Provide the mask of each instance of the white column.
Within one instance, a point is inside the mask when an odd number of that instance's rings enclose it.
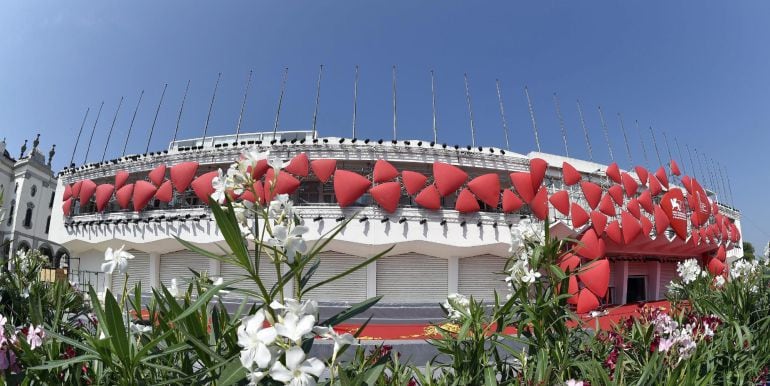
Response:
[[[149,268],[150,272],[149,273],[150,283],[149,283],[152,288],[160,288],[160,280],[159,276],[160,266],[160,254],[156,252],[150,252],[149,255]],[[170,285],[170,283],[166,283],[166,285]]]
[[[652,262],[648,262],[648,281],[647,285],[650,287],[647,290],[648,300],[656,300],[661,299],[661,284],[660,280],[661,274],[661,263],[658,261],[654,261]]]
[[[113,291],[112,284],[113,280],[112,279],[113,275],[110,273],[106,273],[105,276],[105,280],[104,287],[102,290],[102,291],[106,291],[108,288],[111,292]],[[97,287],[97,292],[99,292],[98,289]]]
[[[208,276],[211,277],[219,277],[221,274],[221,261],[216,259],[209,259],[209,269]]]
[[[375,261],[366,266],[367,285],[366,292],[366,297],[369,298],[377,296],[377,270],[376,266],[377,262]]]
[[[448,258],[448,293],[458,293],[459,271],[459,258],[454,256]]]
[[[620,261],[616,263],[616,274],[615,278],[616,290],[616,294],[618,297],[615,301],[616,303],[621,304],[626,303],[627,293],[627,283],[629,271],[629,265],[628,261]]]

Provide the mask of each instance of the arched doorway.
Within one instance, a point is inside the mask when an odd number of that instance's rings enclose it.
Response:
[[[25,240],[21,240],[16,243],[15,251],[16,253],[29,251],[31,248],[30,244]]]
[[[62,247],[57,250],[54,260],[54,268],[70,268],[70,254],[67,249]]]
[[[50,245],[46,244],[42,244],[38,249],[41,254],[41,255],[46,256],[47,261],[50,268],[56,268],[57,266],[55,262],[54,257],[53,251]]]

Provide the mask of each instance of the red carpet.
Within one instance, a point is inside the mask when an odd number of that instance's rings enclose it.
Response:
[[[423,324],[383,324],[369,323],[358,338],[364,340],[422,340],[439,337],[436,326]],[[670,304],[667,300],[642,303],[636,303],[609,307],[603,311],[601,315],[593,317],[588,314],[578,315],[583,322],[585,328],[597,328],[601,330],[607,330],[622,320],[630,317],[634,318],[640,315],[640,311],[646,308],[669,308]],[[355,333],[361,326],[356,324],[341,324],[336,327],[336,331]],[[440,326],[450,331],[457,327],[447,323]],[[504,333],[511,334],[517,332],[515,328],[509,326]],[[142,313],[142,319],[150,319],[145,309]]]
[[[375,324],[369,323],[359,338],[365,340],[422,340],[438,337],[437,329],[434,325],[414,324]],[[640,311],[645,308],[671,307],[668,301],[656,301],[654,302],[629,304],[607,308],[602,316],[592,317],[588,314],[579,315],[586,328],[596,328],[598,322],[598,329],[607,330],[622,320],[630,317],[634,318],[640,315]],[[361,325],[341,324],[336,329],[340,332],[346,332],[355,333]],[[442,324],[443,328],[450,330],[454,327],[450,324]],[[508,328],[505,333],[512,334],[516,332],[515,328]]]

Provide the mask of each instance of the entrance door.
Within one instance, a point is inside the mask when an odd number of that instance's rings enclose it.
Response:
[[[631,303],[646,300],[646,277],[642,276],[629,276],[627,280],[627,294],[626,303]]]

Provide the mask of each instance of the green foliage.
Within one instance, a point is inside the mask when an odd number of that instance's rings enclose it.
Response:
[[[745,241],[744,241],[742,245],[743,251],[743,258],[748,260],[752,260],[756,259],[755,253],[756,253],[755,249],[752,243]]]
[[[568,290],[570,278],[581,272],[564,272],[558,265],[577,243],[551,237],[547,222],[541,231],[521,227],[522,241],[515,240],[505,274],[509,276],[509,290],[495,295],[492,304],[452,294],[443,305],[448,320],[435,325],[436,336],[428,341],[440,354],[425,365],[404,363],[393,348],[382,345],[369,350],[360,345],[351,353],[350,341],[335,345],[335,353],[323,363],[330,377],[316,380],[322,385],[561,385],[570,380],[588,381],[593,385],[671,385],[754,384],[765,381],[770,360],[770,270],[763,264],[743,262],[727,283],[710,275],[695,275],[692,281],[676,283],[670,294],[671,309],[645,310],[641,318],[619,322],[611,331],[599,331],[573,314]],[[64,281],[49,283],[39,280],[45,261],[36,251],[12,261],[10,274],[0,275],[0,314],[8,317],[7,329],[17,338],[11,348],[18,358],[18,369],[1,373],[0,381],[10,384],[182,385],[201,384],[220,386],[245,385],[254,372],[264,372],[259,384],[280,385],[270,370],[241,363],[243,333],[247,318],[265,314],[264,324],[274,326],[286,322],[286,313],[273,304],[303,306],[311,291],[367,266],[391,250],[387,249],[337,276],[316,282],[312,279],[322,263],[319,255],[350,220],[339,223],[310,248],[291,249],[278,230],[297,229],[302,223],[288,208],[278,213],[264,207],[246,208],[255,220],[246,224],[238,213],[245,209],[228,201],[221,205],[211,201],[211,210],[226,244],[220,255],[179,240],[189,250],[241,268],[242,276],[226,281],[195,271],[178,286],[153,288],[148,296],[141,285],[116,293],[98,293],[91,287],[85,297]],[[285,364],[291,349],[309,354],[321,332],[302,334],[299,339],[284,339],[271,346],[271,364]],[[351,306],[324,321],[313,319],[315,327],[334,327],[368,310],[381,299],[376,297]],[[45,334],[41,347],[28,342],[20,328],[43,325]],[[220,296],[233,293],[245,298],[236,310],[227,309]],[[253,282],[255,290],[242,289],[242,282]],[[266,270],[260,259],[270,259],[271,270]]]

